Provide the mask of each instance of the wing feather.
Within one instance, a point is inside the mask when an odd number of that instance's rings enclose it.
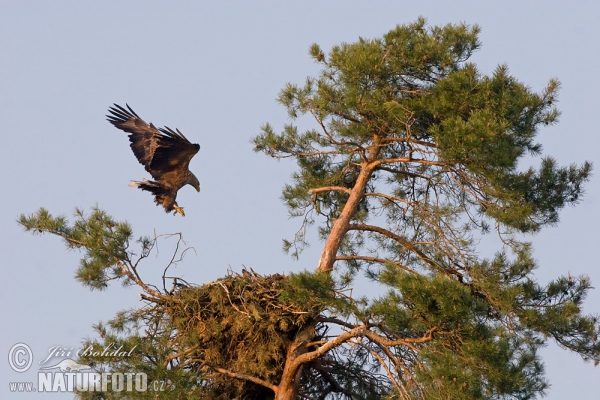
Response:
[[[198,144],[192,144],[179,130],[175,131],[167,127],[159,128],[159,130],[163,135],[161,141],[162,146],[157,149],[153,162],[153,164],[168,166],[169,169],[183,168],[187,170],[191,159],[199,151],[200,147]]]
[[[156,180],[160,180],[164,174],[171,171],[180,170],[183,175],[187,175],[190,160],[200,149],[199,144],[193,144],[178,130],[174,131],[167,127],[157,129],[152,123],[148,124],[142,119],[127,105],[127,109],[116,104],[108,109],[111,115],[107,115],[107,120],[116,127],[130,134],[129,137],[131,148],[138,160],[152,176]]]

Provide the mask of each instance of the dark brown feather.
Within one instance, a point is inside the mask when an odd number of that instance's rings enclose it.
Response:
[[[166,211],[172,211],[178,190],[188,182],[190,160],[199,151],[200,145],[191,143],[179,130],[173,130],[167,127],[157,129],[152,123],[148,124],[142,119],[127,105],[127,109],[116,104],[108,109],[111,114],[107,115],[107,120],[116,127],[128,133],[131,149],[138,160],[157,182],[147,181],[141,182],[137,185],[140,189],[152,192],[156,197],[156,202],[164,206]]]
[[[107,119],[116,127],[130,134],[129,139],[131,143],[131,147],[138,160],[152,176],[158,181],[165,172],[176,170],[188,171],[190,159],[200,150],[199,144],[191,144],[183,134],[177,130],[176,132],[167,127],[158,129],[152,124],[148,124],[142,119],[127,105],[128,110],[114,103],[114,107],[109,108],[111,115],[107,115]]]

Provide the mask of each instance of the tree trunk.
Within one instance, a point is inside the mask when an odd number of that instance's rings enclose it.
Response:
[[[283,373],[275,395],[275,400],[296,400],[298,396],[299,383],[299,379],[302,368],[301,364],[295,363],[298,357],[308,352],[307,343],[311,340],[314,335],[314,325],[304,327],[301,331],[297,333],[296,337],[292,343],[288,347]]]
[[[274,400],[296,400],[298,396],[298,379],[301,366],[300,368],[296,368],[295,374],[289,371],[284,370],[281,381],[278,387]],[[289,359],[290,363],[286,358],[286,367],[294,361]]]
[[[334,221],[332,229],[324,246],[317,270],[319,272],[329,272],[333,269],[333,265],[336,260],[337,253],[343,239],[349,228],[350,222],[356,211],[360,202],[364,196],[365,190],[373,171],[373,167],[369,163],[364,163],[362,167],[356,182],[344,207],[339,217]]]

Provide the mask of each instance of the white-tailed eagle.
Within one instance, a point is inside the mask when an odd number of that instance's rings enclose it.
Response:
[[[127,105],[127,109],[115,104],[109,109],[110,115],[106,116],[110,123],[129,134],[130,146],[138,160],[154,180],[133,181],[130,185],[151,192],[155,197],[156,205],[162,205],[167,213],[174,210],[174,215],[178,213],[184,216],[183,208],[178,206],[176,199],[178,190],[189,183],[200,193],[200,185],[196,176],[188,169],[190,161],[200,148],[200,144],[192,144],[178,129],[174,131],[167,127],[157,129],[152,123],[148,124],[143,120]]]

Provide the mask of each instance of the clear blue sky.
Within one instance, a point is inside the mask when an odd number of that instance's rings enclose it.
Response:
[[[118,219],[128,219],[137,235],[182,232],[187,243],[196,248],[174,272],[195,283],[213,280],[245,265],[265,274],[315,268],[320,248],[318,241],[296,262],[281,252],[281,239],[292,235],[300,221],[290,220],[278,196],[294,166],[253,153],[249,140],[267,120],[278,128],[287,121],[285,110],[273,100],[286,82],[299,82],[317,70],[307,54],[310,43],[317,42],[325,49],[340,42],[379,36],[397,25],[424,16],[433,24],[466,22],[481,25],[483,47],[474,58],[483,72],[490,73],[497,64],[507,63],[513,75],[539,91],[551,77],[562,81],[559,107],[563,113],[560,123],[541,132],[540,139],[546,152],[565,164],[590,160],[600,168],[597,97],[600,92],[600,2],[516,1],[494,2],[308,1],[298,2],[16,1],[0,0],[0,113],[2,124],[0,163],[2,174],[0,225],[3,289],[0,293],[0,361],[0,397],[8,398],[8,381],[35,380],[35,369],[21,375],[10,370],[5,358],[12,344],[23,341],[31,346],[38,362],[53,345],[77,348],[92,332],[91,325],[110,318],[119,310],[139,305],[136,288],[110,287],[106,292],[90,292],[73,280],[79,254],[67,251],[57,238],[26,235],[15,222],[20,213],[32,213],[42,206],[57,214],[71,214],[75,206],[86,208],[97,204]],[[181,190],[178,201],[186,210],[186,218],[170,216],[154,205],[147,193],[127,187],[129,180],[147,177],[129,149],[126,135],[104,121],[108,105],[129,103],[146,121],[178,128],[203,147],[190,166],[203,186],[199,195],[189,186]],[[597,256],[600,195],[600,176],[593,177],[582,204],[564,210],[560,223],[531,238],[540,267],[537,276],[542,283],[561,274],[588,274],[596,286],[600,284]],[[551,386],[547,399],[594,399],[600,393],[599,369],[552,344],[542,352]],[[157,282],[162,272],[161,263],[171,247],[161,243],[159,259],[150,259],[142,273],[146,280]],[[587,312],[600,314],[600,293],[595,289],[586,302]],[[20,395],[9,398],[72,398],[68,395]]]

